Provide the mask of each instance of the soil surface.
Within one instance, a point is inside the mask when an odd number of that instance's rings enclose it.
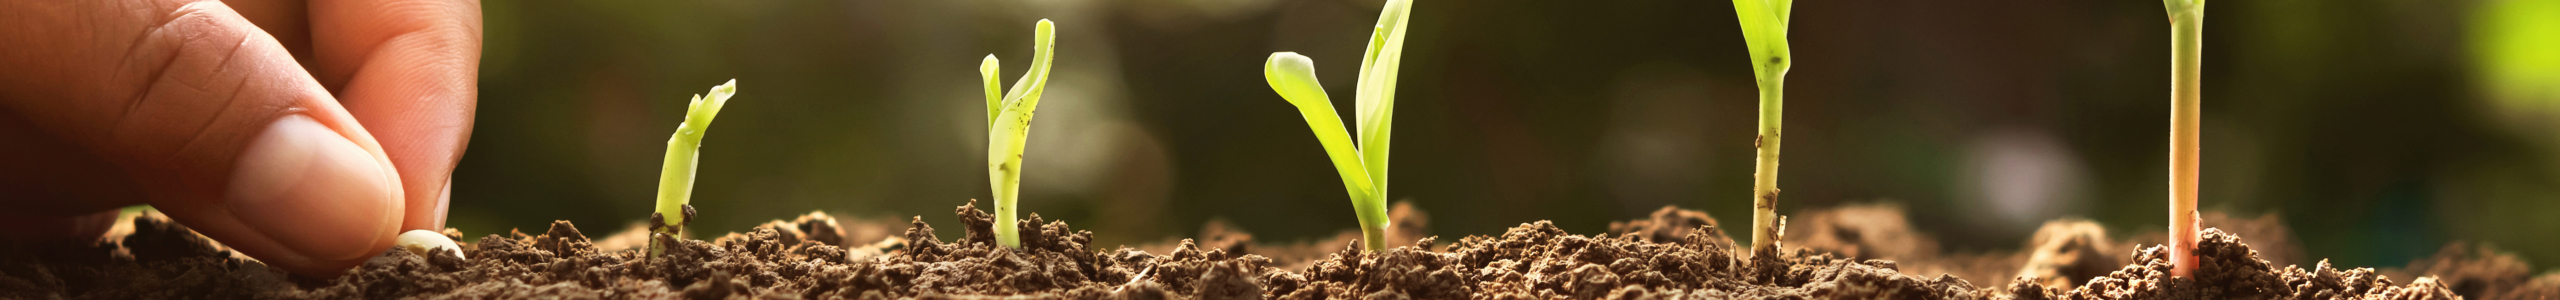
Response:
[[[1127,247],[1095,252],[1091,233],[1031,215],[1022,224],[1022,248],[996,246],[990,216],[972,204],[956,208],[965,235],[945,241],[918,217],[910,220],[902,234],[889,234],[867,221],[840,221],[819,213],[709,240],[679,240],[658,259],[646,255],[645,236],[619,232],[593,241],[571,222],[556,222],[539,234],[486,235],[463,244],[464,259],[443,251],[427,257],[391,249],[338,279],[298,278],[237,254],[153,212],[134,215],[98,243],[18,242],[0,244],[0,299],[237,299],[452,298],[929,299],[1985,299],[2453,299],[2552,299],[2560,296],[2560,273],[2533,276],[2523,261],[2484,246],[2453,244],[2438,256],[2395,269],[2339,268],[2322,261],[2310,267],[2273,264],[2234,233],[2208,228],[2200,245],[2201,267],[2193,278],[2169,278],[2164,248],[2111,241],[2095,223],[2068,220],[2049,223],[2018,253],[1944,254],[1924,235],[1910,231],[1897,207],[1854,207],[1808,212],[1787,234],[1784,250],[1748,255],[1706,213],[1666,208],[1644,219],[1613,223],[1608,234],[1572,235],[1545,221],[1521,224],[1498,236],[1470,236],[1444,244],[1436,237],[1418,237],[1425,220],[1419,211],[1399,205],[1399,235],[1413,242],[1373,253],[1346,241],[1257,244],[1241,230],[1204,231],[1206,244],[1183,239],[1158,253]],[[461,242],[461,231],[444,231]]]

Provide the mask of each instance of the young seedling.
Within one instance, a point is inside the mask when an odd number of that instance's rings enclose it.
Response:
[[[1776,202],[1780,191],[1776,186],[1777,173],[1779,166],[1783,104],[1782,97],[1784,77],[1792,64],[1787,39],[1787,26],[1790,18],[1791,0],[1732,0],[1746,41],[1759,91],[1759,121],[1757,127],[1758,135],[1753,141],[1757,154],[1753,188],[1754,204],[1751,245],[1753,253],[1761,253],[1765,250],[1775,250],[1783,221],[1775,213]]]
[[[707,95],[700,94],[693,96],[689,102],[685,119],[679,126],[669,141],[660,179],[656,209],[650,218],[652,233],[649,255],[653,258],[660,256],[666,247],[663,243],[680,238],[684,228],[696,215],[689,202],[698,162],[698,149],[708,127],[729,98],[735,94],[735,79],[725,83],[711,88]]]
[[[2196,208],[2200,152],[2199,147],[2200,125],[2200,80],[2202,20],[2205,6],[2205,0],[2163,0],[2172,24],[2172,118],[2170,124],[2169,203],[2170,217],[2169,224],[2171,258],[2174,276],[2189,276],[2196,267],[2193,251],[2198,239],[2199,222]]]
[[[1276,52],[1266,61],[1265,74],[1267,83],[1288,102],[1298,108],[1332,161],[1344,183],[1363,231],[1363,243],[1369,251],[1384,251],[1384,231],[1389,224],[1385,204],[1389,143],[1392,124],[1393,98],[1411,4],[1410,0],[1388,0],[1371,37],[1359,75],[1356,96],[1360,132],[1358,145],[1354,145],[1341,120],[1315,75],[1312,59],[1293,52]]]
[[[1054,24],[1046,18],[1036,24],[1034,48],[1035,56],[1029,71],[1017,80],[1011,90],[1000,92],[998,59],[992,53],[983,60],[980,68],[987,102],[989,138],[987,157],[991,187],[996,199],[995,206],[997,222],[994,229],[999,244],[1009,247],[1020,247],[1016,212],[1023,153],[1031,120],[1042,95],[1049,72],[1054,46]]]

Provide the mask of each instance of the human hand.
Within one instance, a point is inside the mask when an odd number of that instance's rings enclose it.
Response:
[[[388,247],[401,230],[441,228],[450,189],[449,174],[467,145],[476,99],[476,79],[481,39],[479,3],[475,0],[224,1],[190,0],[0,1],[0,207],[0,234],[21,238],[94,238],[108,226],[115,208],[146,203],[205,235],[268,264],[308,276],[331,278]]]

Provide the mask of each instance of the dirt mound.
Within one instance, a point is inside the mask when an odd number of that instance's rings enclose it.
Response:
[[[1678,240],[1646,240],[1652,234],[1583,236],[1569,234],[1543,221],[1516,226],[1499,237],[1468,237],[1457,242],[1448,253],[1424,251],[1433,242],[1430,237],[1418,242],[1419,247],[1402,247],[1382,252],[1363,252],[1346,249],[1301,272],[1269,273],[1270,294],[1281,299],[1314,299],[1359,297],[1363,299],[1556,299],[1643,299],[1668,298],[1707,299],[1776,297],[1821,298],[1873,298],[1901,295],[1930,299],[1965,299],[1985,297],[1984,291],[1953,277],[1925,279],[1898,274],[1892,261],[1855,261],[1801,251],[1783,258],[1754,261],[1739,256],[1729,241],[1707,226],[1687,231]]]
[[[280,298],[298,290],[294,279],[281,270],[269,268],[263,263],[237,255],[225,247],[156,213],[146,213],[118,225],[110,231],[111,237],[94,244],[46,243],[0,241],[0,299],[88,298],[93,299],[217,299]]]
[[[2278,270],[2262,259],[2235,235],[2211,228],[2204,230],[2197,246],[2198,267],[2193,278],[2176,278],[2169,276],[2171,268],[2166,248],[2157,246],[2145,248],[2134,253],[2135,264],[2125,266],[2106,276],[2090,280],[2087,284],[2071,290],[2050,290],[2024,279],[2015,281],[2007,289],[2007,293],[2022,299],[2457,299],[2453,291],[2433,277],[2418,278],[2406,285],[2395,285],[2394,281],[2370,268],[2340,270],[2332,267],[2324,260],[2309,271],[2292,265]]]
[[[1083,299],[1106,298],[1151,298],[1260,291],[1240,270],[1258,270],[1267,260],[1186,246],[1164,257],[1127,249],[1099,253],[1085,250],[1092,232],[1071,230],[1064,222],[1045,222],[1035,213],[1022,223],[1023,248],[998,247],[991,229],[993,218],[972,204],[955,210],[966,225],[964,238],[943,243],[919,217],[903,237],[906,242],[887,254],[868,257],[835,245],[836,234],[802,235],[802,228],[828,228],[810,217],[789,223],[767,225],[711,241],[681,240],[658,260],[647,259],[641,250],[599,253],[566,222],[556,222],[546,235],[489,236],[471,244],[468,263],[451,257],[421,259],[403,252],[388,252],[335,284],[305,295],[323,298],[358,296],[370,298],[429,295],[480,298],[560,297],[643,298],[683,297],[709,300],[734,296],[822,298],[894,298],[963,295],[1033,294]]]
[[[1363,233],[1356,229],[1345,230],[1328,237],[1295,241],[1273,241],[1257,240],[1254,235],[1222,219],[1210,219],[1200,230],[1197,245],[1208,249],[1220,249],[1234,255],[1252,254],[1267,257],[1273,261],[1273,266],[1285,269],[1301,269],[1331,254],[1345,245],[1360,242]],[[1392,205],[1388,213],[1393,223],[1386,229],[1385,236],[1389,247],[1411,246],[1410,241],[1429,236],[1429,215],[1410,202],[1397,202]],[[1131,248],[1152,252],[1171,252],[1185,243],[1189,239],[1167,239],[1162,241],[1140,245]]]
[[[0,246],[0,298],[251,298],[255,299],[432,298],[746,298],[1295,299],[1721,299],[1725,298],[1896,299],[2216,299],[2239,298],[2330,299],[2452,299],[2457,292],[2488,299],[2537,299],[2560,295],[2560,273],[2527,279],[2523,262],[2489,249],[2452,245],[2445,253],[2402,270],[2276,267],[2234,234],[2208,229],[2200,246],[2201,268],[2194,278],[2169,278],[2163,247],[2114,246],[2093,223],[2060,221],[2045,228],[2023,253],[1979,256],[1936,255],[1940,260],[1993,259],[2017,273],[2090,278],[2080,285],[2025,276],[1986,286],[1943,273],[1925,277],[1904,267],[1917,264],[1849,257],[1825,249],[1852,247],[1914,259],[1933,256],[1934,247],[1903,247],[1877,241],[1918,240],[1898,222],[1826,227],[1804,235],[1830,235],[1829,244],[1747,255],[1705,213],[1668,208],[1642,220],[1613,224],[1611,234],[1572,235],[1545,221],[1519,225],[1498,236],[1472,236],[1441,246],[1435,236],[1385,251],[1360,251],[1348,242],[1299,266],[1275,267],[1271,259],[1242,252],[1252,248],[1249,238],[1218,238],[1210,248],[1183,239],[1162,255],[1125,247],[1092,252],[1092,234],[1032,215],[1022,225],[1023,248],[996,246],[991,217],[971,204],[957,208],[965,236],[945,242],[917,217],[901,235],[865,245],[837,245],[861,240],[831,217],[815,214],[713,239],[674,241],[662,258],[648,259],[645,249],[599,248],[610,241],[592,240],[570,222],[555,222],[541,234],[488,235],[463,245],[468,260],[445,253],[425,258],[406,251],[386,251],[340,279],[300,279],[241,256],[154,213],[134,217],[110,239],[98,244],[8,243]],[[2090,264],[2111,261],[2104,249],[2137,249],[2111,272]],[[2398,282],[2406,274],[2442,275]],[[1838,220],[1863,219],[1845,213]]]

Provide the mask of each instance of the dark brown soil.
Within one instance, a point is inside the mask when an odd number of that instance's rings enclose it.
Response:
[[[1269,258],[1273,266],[1285,270],[1300,270],[1332,255],[1347,245],[1358,242],[1361,238],[1361,233],[1355,229],[1341,231],[1329,237],[1300,241],[1258,241],[1252,234],[1222,220],[1213,219],[1203,225],[1197,245],[1205,249],[1219,249],[1238,254],[1252,254]],[[1428,233],[1429,216],[1410,202],[1397,202],[1389,210],[1389,216],[1394,223],[1387,228],[1385,236],[1389,247],[1414,246],[1413,242],[1426,237],[1432,237]],[[1135,249],[1151,252],[1170,252],[1191,241],[1187,239],[1168,239],[1164,241],[1135,246]]]
[[[1023,248],[997,247],[991,231],[992,218],[971,204],[956,209],[966,234],[946,242],[916,217],[898,237],[863,236],[865,224],[812,215],[706,241],[684,239],[655,260],[623,238],[616,242],[592,240],[569,222],[556,222],[541,234],[488,235],[464,244],[467,260],[447,254],[426,257],[390,250],[339,279],[300,279],[238,255],[154,213],[134,217],[99,244],[10,242],[0,248],[0,299],[43,298],[134,299],[199,298],[451,298],[1062,299],[1706,299],[1745,298],[1816,299],[2453,299],[2456,292],[2480,299],[2549,299],[2560,295],[2560,274],[2529,278],[2523,262],[2485,247],[2449,246],[2444,254],[2396,270],[2338,269],[2323,262],[2309,269],[2271,264],[2233,234],[2209,229],[2200,247],[2204,263],[2195,278],[2169,278],[2162,248],[2114,244],[2093,223],[2056,221],[2040,231],[2028,249],[2016,254],[1939,254],[1889,209],[1892,219],[1879,223],[1875,212],[1812,212],[1792,231],[1785,254],[1744,255],[1712,217],[1700,212],[1666,209],[1644,219],[1612,224],[1610,235],[1571,235],[1545,221],[1520,225],[1499,236],[1472,236],[1444,245],[1431,236],[1382,252],[1360,251],[1346,240],[1261,246],[1240,231],[1213,233],[1207,247],[1184,239],[1162,255],[1125,247],[1093,252],[1092,234],[1032,215],[1023,224]],[[1928,265],[1931,270],[2012,270],[2032,277],[1979,277],[1985,284],[1906,267]],[[1284,265],[1257,253],[1310,247],[1340,249]],[[2004,260],[2007,264],[1987,267],[1944,267]],[[1404,213],[1420,229],[1420,212],[1407,207]],[[1919,264],[1855,257],[1894,257]]]

